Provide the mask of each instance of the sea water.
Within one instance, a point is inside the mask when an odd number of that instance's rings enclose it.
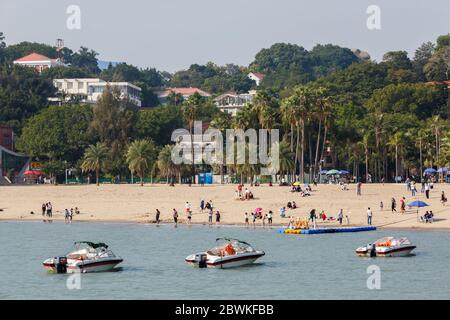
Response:
[[[163,225],[90,223],[75,222],[69,225],[59,222],[50,223],[36,222],[0,222],[0,299],[248,299],[450,299],[450,249],[450,231],[438,231],[382,230],[369,232],[313,235],[289,235],[276,233],[276,228],[271,229],[234,227],[183,226]],[[41,265],[44,259],[68,253],[74,241],[106,242],[113,251],[125,260],[117,272],[81,274],[77,286],[67,286],[68,274],[48,274]],[[198,269],[187,265],[184,260],[187,255],[213,247],[217,237],[233,237],[250,243],[254,248],[265,251],[266,255],[250,266],[233,269]],[[387,235],[408,237],[417,247],[414,256],[402,258],[366,258],[356,257],[355,248]]]

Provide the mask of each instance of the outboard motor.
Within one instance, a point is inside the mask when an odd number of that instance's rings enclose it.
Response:
[[[199,254],[198,257],[198,264],[199,268],[207,268],[207,255],[205,254]]]
[[[368,249],[370,257],[375,257],[376,255],[376,249],[375,245],[371,244],[369,244],[368,247]]]
[[[56,270],[58,274],[67,273],[67,258],[65,257],[57,257],[55,258],[56,264]]]

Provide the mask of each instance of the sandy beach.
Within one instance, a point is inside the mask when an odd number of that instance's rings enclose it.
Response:
[[[343,209],[345,215],[349,216],[350,225],[367,225],[367,207],[373,210],[373,225],[380,227],[403,228],[450,229],[450,204],[443,206],[440,202],[440,195],[443,190],[446,195],[450,195],[450,185],[435,184],[430,194],[430,199],[425,199],[425,195],[419,192],[413,199],[405,184],[364,184],[362,188],[362,195],[357,197],[355,185],[350,185],[347,191],[342,191],[338,185],[317,185],[309,197],[301,197],[299,193],[290,193],[290,187],[268,186],[249,187],[254,194],[255,200],[235,200],[235,185],[190,186],[184,185],[172,187],[165,185],[108,185],[94,186],[62,185],[12,186],[0,188],[0,220],[42,220],[41,207],[42,203],[50,201],[53,206],[53,220],[64,220],[63,212],[65,208],[79,208],[82,213],[74,216],[74,221],[117,222],[152,223],[155,219],[155,209],[161,210],[161,221],[172,223],[172,209],[176,208],[180,215],[179,219],[182,224],[186,221],[185,202],[189,200],[193,209],[192,223],[200,224],[208,222],[207,212],[201,213],[199,206],[201,199],[207,201],[212,200],[215,208],[221,212],[221,224],[244,224],[244,212],[251,212],[258,207],[262,207],[266,213],[271,209],[274,213],[273,225],[287,225],[289,219],[279,217],[278,209],[286,205],[288,201],[296,201],[298,208],[293,210],[287,209],[286,216],[307,217],[311,209],[315,208],[319,212],[323,209],[327,216],[337,218],[339,209]],[[407,209],[406,214],[390,213],[391,198],[395,197],[397,201],[397,211],[400,211],[400,199],[403,195],[406,199],[406,203],[418,199],[426,202],[431,206],[419,209],[422,215],[427,210],[432,210],[435,215],[435,222],[426,224],[417,222],[417,208]],[[317,223],[321,226],[335,226],[336,222],[329,221]],[[380,211],[380,201],[384,202],[384,210]],[[256,224],[259,228],[263,224],[259,219]]]

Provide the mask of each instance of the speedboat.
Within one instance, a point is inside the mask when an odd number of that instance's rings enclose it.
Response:
[[[112,251],[108,249],[108,245],[101,243],[96,243],[84,241],[74,243],[75,250],[63,256],[46,259],[43,263],[44,268],[50,272],[55,273],[74,273],[78,272],[80,273],[110,271],[123,261],[123,259],[115,255]]]
[[[406,237],[400,238],[389,237],[385,237],[376,241],[372,244],[368,244],[367,246],[363,246],[356,249],[356,253],[358,256],[369,257],[402,257],[411,255],[411,252],[416,248]]]
[[[201,268],[231,268],[251,264],[259,258],[265,255],[265,252],[256,250],[248,243],[237,239],[225,238],[219,238],[215,241],[222,241],[223,243],[205,252],[196,253],[188,256],[185,260],[190,265]]]

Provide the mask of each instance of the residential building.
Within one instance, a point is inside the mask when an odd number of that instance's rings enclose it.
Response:
[[[64,66],[64,64],[61,60],[57,59],[52,59],[40,54],[36,53],[32,53],[28,55],[18,59],[14,61],[14,64],[17,64],[34,68],[40,73],[45,70],[52,67],[59,66]]]
[[[242,94],[238,94],[234,92],[229,92],[218,96],[215,100],[216,105],[221,111],[229,113],[233,116],[246,105],[252,102],[256,94],[256,90],[252,90],[248,93]]]
[[[168,88],[165,90],[157,92],[156,93],[161,104],[165,104],[168,102],[168,98],[172,95],[176,95],[181,96],[183,100],[186,100],[191,96],[196,93],[205,98],[211,97],[211,94],[198,88],[188,87],[190,88]]]
[[[255,72],[252,72],[248,74],[248,78],[256,82],[256,85],[259,86],[264,78],[265,76],[264,74]]]
[[[96,103],[98,99],[102,94],[107,86],[119,88],[122,99],[126,99],[133,104],[140,107],[142,103],[141,100],[141,88],[130,83],[126,82],[107,82],[101,79],[95,78],[83,78],[81,79],[55,79],[54,84],[58,91],[61,97],[57,98],[51,98],[50,101],[58,102],[69,101],[75,99],[80,102],[85,103]]]

